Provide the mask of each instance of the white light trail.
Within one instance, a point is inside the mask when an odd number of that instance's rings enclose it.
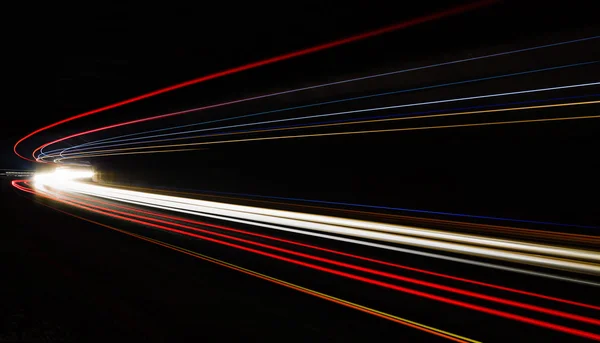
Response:
[[[495,239],[471,235],[450,233],[413,227],[310,214],[237,205],[133,191],[69,181],[54,185],[57,189],[120,201],[131,202],[146,206],[167,208],[174,211],[187,211],[202,216],[211,215],[232,218],[322,232],[406,245],[449,252],[502,260],[551,268],[573,271],[595,275],[600,275],[600,266],[594,262],[600,261],[600,253],[589,251]]]
[[[42,188],[45,186],[51,186],[57,188],[66,187],[68,182],[75,180],[78,180],[92,178],[94,175],[94,171],[90,169],[73,168],[65,167],[58,167],[51,172],[39,173],[35,173],[33,179],[34,183],[34,187],[38,188]]]

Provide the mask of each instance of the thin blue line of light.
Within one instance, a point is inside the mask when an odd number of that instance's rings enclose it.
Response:
[[[600,38],[600,36],[593,36],[569,41],[556,43],[533,47],[477,57],[470,58],[454,61],[441,63],[420,67],[385,73],[335,82],[286,91],[265,95],[264,97],[276,96],[286,94],[323,87],[374,78],[386,76],[408,72],[461,63],[483,59],[507,55],[551,47],[569,44],[591,40]],[[141,134],[164,131],[173,129],[202,124],[202,122],[185,126],[179,126],[129,134],[81,144],[75,147],[85,146],[104,141],[109,141],[114,139],[133,136]],[[249,99],[252,100],[262,98],[262,96]],[[42,148],[40,151],[40,157],[44,153]]]
[[[595,226],[572,224],[520,219],[506,218],[491,216],[476,215],[438,211],[421,210],[415,209],[393,207],[350,203],[318,200],[297,198],[259,195],[243,193],[227,192],[222,192],[202,190],[175,188],[163,187],[154,187],[161,189],[174,190],[189,191],[197,193],[203,193],[241,196],[259,198],[283,200],[304,202],[355,207],[404,212],[418,213],[438,215],[467,218],[514,222],[544,225],[550,225],[564,227],[570,227],[588,229],[600,229],[600,227]]]
[[[407,116],[434,114],[440,114],[448,112],[481,109],[517,105],[556,101],[573,99],[577,99],[600,96],[600,94],[591,94],[587,95],[566,97],[525,101],[505,103],[501,104],[483,105],[442,110],[433,110],[400,114],[394,114],[381,116],[367,117],[349,119],[314,122],[298,125],[276,126],[258,128],[259,130],[263,130],[285,128],[300,128],[307,126],[326,124],[341,123],[373,119],[399,118]],[[250,130],[225,131],[196,136],[193,137],[202,137],[211,136],[219,134],[229,134],[249,132],[252,132],[256,129],[248,129]],[[152,143],[161,142],[164,140],[154,140],[140,143]],[[122,145],[124,144],[117,144],[106,147],[113,147]],[[71,153],[64,156],[71,156],[78,153]],[[179,139],[189,139],[189,137],[180,137]],[[418,119],[419,117],[413,118]]]
[[[548,71],[594,64],[600,61],[590,61],[565,65],[538,69],[527,71],[473,79],[435,85],[381,93],[335,100],[331,101],[317,103],[274,110],[261,112],[233,117],[220,119],[199,123],[183,125],[178,127],[173,127],[172,129],[187,127],[194,125],[200,125],[232,120],[246,118],[287,111],[325,105],[345,102],[383,96],[438,88],[497,79]],[[114,142],[122,142],[139,140],[158,137],[162,137],[221,129],[219,128],[205,128],[207,129],[192,130],[154,135],[113,141]],[[231,127],[248,126],[262,124],[263,123],[250,123],[228,126]],[[78,146],[65,148],[60,155],[67,152],[78,148]],[[286,120],[296,120],[298,119],[292,118]],[[106,147],[117,146],[115,145],[103,146]],[[90,144],[87,146],[98,145],[96,144]]]
[[[514,105],[528,104],[563,100],[576,99],[600,96],[600,94],[591,94],[589,95],[575,96],[558,98],[524,101],[507,103],[503,104],[485,105],[450,109],[446,110],[434,110],[401,114],[397,114],[381,116],[356,118],[352,119],[338,120],[315,122],[299,125],[283,126],[279,126],[260,128],[262,130],[285,128],[300,128],[307,126],[326,124],[341,123],[373,119],[399,118],[405,116],[433,114],[467,110],[489,108]],[[250,132],[254,131],[254,129],[250,130],[228,131],[218,132],[213,134],[227,134]],[[207,134],[205,135],[200,135],[199,137],[211,136],[212,134]],[[146,142],[147,143],[151,143],[154,141]],[[184,137],[179,139],[185,139]],[[414,118],[418,119],[419,117]]]
[[[424,87],[392,92],[376,94],[367,96],[368,97],[384,95],[392,93],[401,93],[440,87],[467,83],[520,75],[539,72],[559,69],[577,66],[588,65],[600,62],[600,61],[592,61],[590,62],[578,63],[555,67],[539,69],[523,72],[495,76],[484,78],[475,79]],[[112,142],[122,142],[152,138],[178,135],[190,133],[217,130],[225,128],[229,128],[245,126],[251,126],[276,122],[298,120],[319,117],[318,116],[308,116],[296,118],[292,118],[234,125],[222,127],[201,129],[170,133],[120,140],[115,140]],[[59,156],[63,157],[69,150],[83,151],[89,149],[80,145],[62,149],[56,149],[43,154],[45,157],[52,153],[61,150]],[[203,123],[208,124],[214,122],[264,114],[269,112],[262,112],[253,114],[217,120]],[[112,144],[101,146],[105,148],[133,144],[141,144],[150,142]],[[351,112],[345,112],[333,113],[319,116],[324,116],[351,113]],[[358,98],[349,98],[335,101],[344,101]],[[38,157],[44,158],[41,153]],[[173,140],[182,139],[180,138],[174,138]],[[313,104],[304,106],[313,106]]]
[[[307,119],[333,116],[343,114],[359,113],[380,110],[385,110],[398,108],[428,105],[442,103],[462,101],[513,95],[523,94],[573,88],[600,85],[600,82],[596,82],[592,83],[589,83],[573,85],[561,86],[522,91],[501,93],[490,94],[478,96],[440,100],[427,102],[406,104],[376,108],[372,108],[357,110],[338,112],[316,115],[287,119],[274,120],[256,123],[253,124],[260,124],[281,122],[295,120]],[[180,138],[174,138],[170,139],[166,139],[132,143],[126,143],[114,144],[103,146],[103,148],[114,147],[133,144],[145,144],[155,142],[161,142],[182,139]],[[59,157],[70,156],[77,153],[76,152],[66,155],[63,150]],[[246,124],[247,125],[235,125],[221,128],[248,126],[252,124]],[[80,149],[79,150],[91,149],[89,147]],[[207,129],[197,131],[207,131]],[[216,130],[220,128],[212,128]]]

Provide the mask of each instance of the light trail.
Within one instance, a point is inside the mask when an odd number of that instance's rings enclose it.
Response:
[[[277,284],[347,307],[413,328],[448,339],[458,342],[465,342],[480,343],[478,341],[406,319],[341,299],[304,287],[285,281],[242,267],[183,248],[154,239],[126,231],[61,210],[55,207],[44,204],[38,201],[39,204],[53,209],[60,212],[91,223],[108,228],[112,230],[168,248],[185,254],[191,256],[231,269]],[[13,185],[18,189],[35,194],[36,193],[23,187],[13,180]],[[49,197],[54,200],[61,201],[60,199]],[[77,206],[81,208],[85,208],[85,206]]]
[[[366,208],[370,209],[420,213],[438,215],[451,216],[468,218],[509,221],[545,225],[550,225],[570,227],[594,229],[598,229],[599,227],[571,224],[519,219],[472,215],[468,214],[433,211],[372,205],[349,203],[309,199],[260,195],[228,192],[218,192],[203,190],[200,191],[214,197],[231,198],[222,194],[246,197],[269,199],[302,202],[306,203],[323,204],[339,206],[347,206],[355,208]],[[358,213],[370,215],[385,215],[378,212],[370,212],[327,207],[321,207],[315,206],[284,203],[286,205],[293,206],[319,208],[323,209],[341,211],[351,213]],[[156,188],[133,187],[119,186],[121,188],[137,190],[157,191]],[[170,193],[198,196],[198,193],[175,191],[167,189]],[[404,219],[414,219],[439,221],[441,220],[419,217],[401,217]],[[277,202],[261,200],[251,200],[264,203],[281,204]],[[469,225],[475,225],[479,228],[490,225],[484,224],[477,224],[469,223]],[[573,234],[563,233],[559,233],[573,238]],[[467,223],[463,222],[449,222],[454,224],[459,223],[463,225]],[[235,199],[241,199],[247,201],[247,198],[232,198]],[[512,231],[518,228],[508,227]],[[441,222],[448,223],[447,219]],[[395,217],[399,215],[388,215]],[[538,229],[533,231],[539,232]],[[158,190],[163,190],[159,187]]]
[[[100,212],[115,218],[122,219],[134,223],[153,227],[177,233],[190,235],[190,236],[243,250],[260,255],[302,266],[307,268],[374,285],[432,300],[473,310],[492,315],[525,323],[561,332],[591,339],[600,340],[600,335],[593,333],[543,321],[527,317],[485,307],[436,295],[372,279],[333,269],[301,261],[275,254],[266,252],[203,236],[194,234],[165,226],[122,216],[108,213],[89,208],[86,209],[93,212]]]
[[[511,107],[507,108],[460,112],[435,114],[414,116],[404,116],[393,118],[361,120],[327,124],[310,124],[287,127],[271,128],[248,131],[234,132],[229,132],[197,136],[173,138],[130,143],[123,143],[105,146],[103,148],[118,146],[137,144],[144,144],[186,139],[186,140],[244,134],[275,132],[289,130],[307,129],[347,125],[355,125],[372,123],[391,122],[406,120],[423,119],[450,117],[465,115],[484,114],[488,113],[509,112],[529,110],[534,110],[572,106],[591,105],[600,103],[600,99],[595,101],[589,101],[565,103],[543,105],[520,107]],[[47,154],[44,158],[79,156],[101,152],[123,151],[136,149],[138,148],[127,148],[104,150],[97,147],[91,147],[79,149],[67,154],[60,152],[60,154]],[[238,125],[235,126],[247,126],[268,123],[273,121]],[[81,150],[98,149],[91,152],[85,152]],[[292,120],[299,120],[303,118],[291,119]],[[218,130],[223,128],[214,128]]]
[[[515,95],[552,91],[566,89],[594,86],[600,85],[600,82],[594,82],[590,83],[586,83],[553,87],[542,88],[519,91],[511,92],[498,93],[476,96],[457,98],[415,103],[381,107],[363,109],[357,110],[337,112],[293,118],[268,121],[264,122],[260,122],[260,124],[281,122],[294,120],[309,119],[334,116],[346,114],[350,114],[392,109],[403,108],[427,105],[473,100],[499,97]],[[252,125],[257,125],[254,123],[249,124],[240,124],[245,126]],[[225,127],[227,128],[241,126],[240,125],[233,126]],[[166,145],[169,146],[183,146],[181,145]],[[157,146],[161,148],[165,146]],[[56,158],[56,155],[51,156]]]
[[[112,204],[108,202],[99,200],[92,200],[93,203],[115,207],[120,209],[162,218],[166,220],[159,220],[149,217],[142,216],[120,211],[115,211],[106,207],[94,206],[95,208],[107,210],[117,214],[130,215],[148,220],[198,231],[197,227],[191,227],[173,222],[175,221],[223,230],[266,239],[272,241],[281,242],[296,246],[304,247],[333,254],[352,258],[377,264],[420,273],[462,282],[529,296],[563,303],[576,306],[588,308],[600,311],[600,306],[596,306],[524,291],[516,289],[472,280],[429,271],[374,259],[308,244],[257,233],[194,220],[162,214],[157,212],[147,211],[132,207]],[[89,206],[90,201],[80,197],[69,195],[73,198],[78,199],[77,203]],[[222,235],[206,230],[199,230],[200,232],[217,235],[238,240],[238,238]]]
[[[596,64],[600,61],[590,61],[565,65],[522,72],[506,74],[495,76],[441,84],[437,85],[414,88],[396,91],[380,93],[369,95],[349,98],[306,105],[291,107],[275,110],[244,115],[198,123],[185,125],[182,127],[188,127],[238,119],[259,116],[266,114],[282,112],[291,110],[308,108],[330,104],[335,104],[344,102],[371,98],[389,95],[406,93],[410,92],[464,84],[504,78],[560,69]],[[258,125],[258,123],[246,124],[205,129],[183,131],[153,135],[135,138],[116,140],[116,138],[107,139],[111,142],[118,142],[131,141],[158,137],[162,137],[214,130],[225,128],[253,125]],[[81,150],[81,145],[89,146],[104,145],[96,141],[92,141],[77,146],[69,147],[63,150],[61,155],[71,150]],[[54,151],[44,153],[40,150],[39,158]],[[183,126],[168,128],[169,130]],[[107,141],[105,139],[100,141]]]
[[[62,190],[122,201],[132,201],[144,205],[158,205],[167,207],[174,211],[182,209],[193,211],[198,215],[211,214],[285,226],[357,237],[447,251],[515,262],[573,271],[595,275],[600,275],[600,265],[572,260],[570,258],[594,261],[600,261],[600,253],[589,251],[537,245],[513,241],[492,239],[470,235],[451,234],[411,227],[308,214],[203,201],[199,200],[123,190],[80,183],[73,181],[57,185]],[[549,256],[533,255],[532,254],[547,254]]]
[[[565,117],[538,119],[521,120],[494,122],[464,124],[429,126],[403,128],[356,131],[349,131],[328,133],[310,134],[251,138],[192,143],[187,143],[149,146],[145,147],[127,148],[127,150],[140,150],[171,147],[196,146],[231,143],[236,143],[258,141],[265,141],[283,139],[281,140],[289,139],[308,138],[362,134],[385,133],[393,132],[412,131],[436,129],[441,129],[462,128],[514,124],[550,122],[574,120],[593,119],[600,118],[600,115],[593,115],[589,116],[585,116]],[[69,159],[81,158],[81,156],[68,156],[57,160],[59,161]],[[91,154],[83,156],[86,158],[96,157]],[[123,151],[120,149],[113,149],[117,151]]]
[[[153,151],[137,152],[130,152],[116,153],[102,154],[98,154],[94,155],[95,157],[110,156],[126,155],[139,154],[146,154],[165,153],[182,152],[186,151],[190,151],[207,150],[203,148],[189,148],[187,149],[180,149],[158,150]],[[58,163],[62,158],[60,159],[54,159],[53,161],[54,163]],[[55,156],[48,156],[51,157],[57,157]]]
[[[291,118],[266,121],[254,123],[234,125],[216,128],[217,129],[232,128],[237,127],[258,125],[260,124],[275,123],[299,120],[319,118],[343,115],[348,114],[362,113],[385,110],[414,107],[437,104],[449,103],[492,98],[517,95],[552,91],[593,86],[600,85],[600,82],[593,82],[591,83],[587,83],[532,89],[519,91],[498,93],[475,96],[467,97],[463,97],[431,101],[397,105],[392,106],[378,107],[356,110],[335,112],[323,114]],[[209,129],[196,130],[197,132],[201,131],[214,130],[213,128],[207,128]],[[56,155],[51,156],[55,157]]]
[[[409,117],[417,119],[426,115],[462,111],[466,112],[467,110],[474,111],[489,108],[511,105],[519,105],[562,100],[567,100],[596,97],[600,94],[590,94],[586,95],[536,100],[523,101],[498,104],[463,107],[440,110],[431,110],[389,115],[371,116],[359,118],[351,119],[333,120],[309,123],[309,124],[281,126],[268,127],[267,129],[282,129],[282,130],[303,128],[309,125],[343,125],[352,124],[364,121],[390,120],[391,121],[396,120],[400,117]],[[54,149],[45,153],[40,153],[37,158],[44,158],[49,155],[56,156],[55,152],[59,152],[58,156],[62,157],[68,151],[79,152],[97,148],[100,145],[105,148],[108,147],[122,146],[122,144],[114,144],[106,145],[102,144],[90,145],[85,147],[81,144],[81,148],[74,147]],[[211,134],[195,136],[201,138],[229,134],[239,134],[257,132],[250,130],[242,130],[238,131],[221,132],[216,134]],[[151,141],[137,142],[137,144],[156,142],[160,140],[153,140]],[[175,139],[188,139],[191,137],[181,137]]]
[[[513,102],[498,104],[484,105],[465,107],[458,107],[450,109],[438,110],[432,110],[413,112],[402,114],[402,116],[410,115],[413,116],[460,111],[477,110],[511,105],[511,106],[537,103],[554,101],[579,99],[600,96],[600,94],[586,94],[588,95],[583,95],[533,100]],[[120,146],[119,144],[104,145],[116,142],[129,141],[127,140],[114,140],[111,138],[106,138],[76,145],[72,145],[66,148],[58,148],[50,150],[46,152],[41,151],[37,158],[43,159],[49,155],[56,156],[52,154],[59,152],[59,156],[61,156],[69,151],[83,151],[91,149],[95,146],[102,145],[103,147]],[[395,118],[400,115],[381,115],[379,116],[372,116],[357,118],[351,120],[347,119],[339,120],[332,120],[324,122],[316,122],[316,124],[344,123],[350,121],[359,120],[382,119]],[[232,131],[235,132],[248,132],[243,130],[241,131]],[[286,127],[293,127],[291,126],[283,126]],[[272,128],[279,128],[280,126]]]
[[[111,189],[101,195],[98,188],[71,180],[62,183],[38,178],[36,187],[56,187],[67,192],[73,192],[127,203],[243,223],[269,228],[287,226],[309,230],[307,234],[321,238],[332,237],[340,241],[351,242],[351,239],[321,234],[316,231],[390,242],[513,262],[596,275],[600,275],[600,253],[543,244],[536,244],[403,226],[310,214],[196,200],[195,204],[166,198],[158,194],[134,195],[128,191]],[[53,198],[60,202],[103,215],[211,242],[329,274],[468,309],[557,331],[600,341],[598,334],[449,298],[343,271],[253,248],[248,245],[356,271],[488,301],[599,326],[600,320],[579,315],[411,278],[313,255],[170,221],[174,220],[187,221],[129,207],[132,213],[89,204],[96,201],[77,201]],[[117,151],[254,141],[417,130],[525,123],[530,123],[600,118],[600,115],[566,117],[391,129],[322,133],[318,134],[255,138],[109,150],[81,151],[98,148],[98,141],[91,142],[62,150],[55,161],[91,157],[199,150],[195,148],[117,153]],[[286,130],[384,122],[398,120],[462,115],[468,113],[446,113],[442,114],[389,119],[374,119],[341,123],[313,123],[299,127],[273,128],[242,132],[228,132],[202,136],[176,138],[172,139],[194,139],[229,135],[273,132]],[[420,271],[426,274],[496,289],[598,310],[598,306],[590,305],[427,271]],[[361,260],[413,271],[417,269],[300,243],[249,232],[245,234]],[[285,121],[307,119],[303,117],[166,134],[173,135]],[[64,137],[34,149],[32,156],[38,161],[57,156],[44,153],[43,148],[69,138]],[[155,95],[147,94],[80,115],[86,116]],[[381,316],[377,311],[367,311],[361,306],[325,296],[328,300],[369,313]],[[533,106],[529,109],[595,104],[599,101]],[[131,235],[185,253],[185,249],[177,247],[139,235]],[[23,140],[41,131],[77,118],[75,116],[33,132]],[[523,110],[523,108],[475,111],[470,114]],[[76,134],[81,135],[123,125],[124,122]],[[159,141],[144,141],[117,145],[154,143]],[[443,337],[447,333],[434,329],[432,333]],[[357,243],[374,247],[383,245],[367,242]],[[303,230],[284,228],[283,231],[299,233]],[[153,120],[163,116],[140,119],[134,122]],[[340,112],[345,115],[370,109]],[[25,190],[16,182],[12,182],[16,189]],[[213,237],[204,236],[184,230],[200,232]],[[426,331],[427,327],[418,323],[417,328]],[[321,297],[320,293],[312,291],[308,294]],[[100,148],[109,147],[105,139]],[[314,117],[328,116],[338,114],[321,114]],[[151,137],[141,137],[130,140],[143,140]],[[170,220],[154,218],[146,215],[162,217]],[[407,326],[413,322],[400,320]],[[13,150],[21,157],[17,152],[18,141]],[[435,256],[427,252],[421,256]],[[450,256],[447,260],[461,260]],[[556,279],[569,280],[558,275]],[[294,285],[288,287],[303,291]],[[514,268],[501,266],[507,271]],[[487,265],[474,261],[474,265]],[[599,85],[598,81],[587,85]],[[449,334],[457,340],[459,336]],[[41,151],[37,158],[36,151]]]
[[[55,142],[47,143],[35,149],[32,154],[33,160],[22,156],[17,150],[18,145],[27,139],[38,133],[68,122],[129,104],[175,90],[233,74],[306,55],[362,40],[417,25],[451,16],[494,4],[498,0],[482,0],[435,13],[419,17],[386,27],[327,43],[270,58],[256,62],[218,72],[177,84],[96,109],[73,116],[67,118],[36,130],[30,133],[16,142],[13,148],[14,153],[21,158],[35,163],[35,152]]]
[[[462,258],[415,250],[377,243],[330,235],[309,231],[296,229],[234,218],[208,214],[203,214],[202,217],[212,218],[237,223],[255,226],[314,237],[354,244],[381,249],[448,261],[460,263],[486,268],[510,272],[560,281],[573,283],[600,288],[600,283],[559,275],[550,274],[537,271],[528,270],[485,262],[470,260]],[[197,215],[196,212],[180,209],[175,209],[168,207],[126,200],[121,200],[118,201],[127,203],[193,215]]]
[[[249,101],[272,97],[287,94],[313,89],[374,78],[392,75],[414,71],[462,63],[478,60],[524,52],[587,41],[600,38],[600,36],[594,36],[585,38],[550,44],[515,50],[499,53],[435,64],[385,73],[356,78],[306,87],[285,91],[220,103],[201,107],[188,110],[175,112],[164,115],[149,117],[155,119],[159,119],[174,115],[185,114],[234,104]],[[191,124],[159,129],[128,134],[77,145],[75,148],[106,141],[149,133],[160,132],[178,128],[181,128],[199,125],[198,123]],[[115,124],[105,127],[87,131],[63,138],[63,140],[79,136],[112,128],[138,123],[138,120]],[[220,120],[204,122],[202,124],[212,123],[218,121],[229,120],[227,119],[220,119]],[[39,150],[43,153],[43,148]]]
[[[259,247],[291,255],[305,258],[371,274],[385,277],[396,280],[467,296],[501,304],[520,308],[595,325],[600,325],[600,320],[528,304],[485,295],[480,293],[473,292],[407,277],[350,264],[299,252],[249,240],[194,227],[187,225],[178,224],[170,221],[134,214],[76,201],[71,201],[89,208],[93,208],[106,213],[116,214],[120,219],[133,218],[149,221],[182,229],[187,229],[202,233]],[[207,239],[206,236],[194,234],[184,231],[180,231],[181,234],[201,239]],[[216,243],[222,244],[226,241],[220,241],[217,239],[212,239]]]

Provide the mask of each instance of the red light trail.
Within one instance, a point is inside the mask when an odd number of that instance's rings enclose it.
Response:
[[[34,159],[27,158],[18,152],[18,145],[27,139],[41,132],[68,122],[129,104],[155,96],[186,87],[229,75],[275,63],[310,54],[384,34],[446,17],[463,13],[478,8],[490,5],[497,2],[497,0],[483,0],[447,10],[423,16],[372,31],[304,49],[244,65],[207,75],[157,90],[144,94],[106,106],[69,117],[35,130],[17,141],[13,147],[14,153],[21,158],[35,163],[35,152],[49,145],[90,132],[81,132],[74,135],[67,136],[45,144],[35,149],[32,154]],[[114,124],[101,128],[95,129],[94,132],[125,125],[163,118],[164,116],[151,117],[118,124]],[[183,114],[180,112],[169,115]]]
[[[162,218],[224,230],[262,238],[321,251],[383,265],[449,279],[510,292],[539,298],[592,309],[600,311],[600,307],[592,305],[544,295],[534,293],[497,285],[477,281],[429,271],[370,258],[298,242],[262,234],[204,222],[163,214],[156,212],[143,210],[129,206],[118,205],[104,201],[95,199],[91,202],[110,206]],[[227,236],[196,228],[171,222],[108,209],[108,208],[97,207],[97,208],[113,212],[137,217],[158,222],[177,226],[233,239],[238,239],[231,236]],[[587,318],[582,320],[593,324],[600,325],[600,320],[591,319],[591,323]],[[77,198],[84,201],[82,197],[70,195],[73,198]],[[90,206],[88,203],[84,205]],[[392,278],[396,278],[393,274]],[[576,320],[581,319],[570,318]],[[249,244],[254,244],[254,241]]]
[[[276,247],[266,244],[251,241],[241,238],[230,236],[164,220],[115,210],[82,202],[55,198],[55,200],[69,204],[73,206],[115,218],[164,230],[227,246],[267,257],[354,280],[445,303],[541,327],[595,340],[600,340],[600,335],[593,333],[531,318],[507,312],[493,309],[416,290],[326,267],[259,250],[249,247],[173,228],[174,226],[228,239],[301,257],[359,271],[386,277],[464,295],[539,312],[588,323],[594,325],[599,325],[600,321],[594,319],[522,303],[494,297],[400,276],[350,264]],[[13,185],[20,189],[31,192],[31,190],[25,189],[13,180]],[[163,216],[155,212],[143,211],[154,216]],[[219,228],[230,229],[220,226],[213,226]],[[181,219],[173,217],[174,221]]]

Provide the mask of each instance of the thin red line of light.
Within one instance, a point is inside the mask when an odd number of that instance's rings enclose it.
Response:
[[[61,202],[67,203],[86,210],[135,223],[185,235],[231,247],[276,259],[298,265],[355,280],[406,293],[441,302],[478,311],[481,312],[538,326],[578,336],[600,341],[600,335],[547,322],[502,311],[493,309],[419,291],[372,279],[325,267],[258,250],[232,243],[218,240],[213,238],[203,236],[172,228],[166,226],[126,217],[91,208],[87,205],[82,206],[71,201],[60,199],[55,199]]]
[[[36,134],[62,124],[84,117],[112,109],[185,87],[229,75],[267,65],[302,56],[358,41],[431,21],[458,14],[495,3],[499,0],[484,0],[468,4],[432,14],[423,16],[386,27],[327,43],[289,53],[218,72],[167,87],[125,100],[109,105],[73,116],[64,119],[36,130],[30,133],[15,143],[13,150],[16,155],[26,160],[35,162],[35,152],[47,146],[76,136],[73,135],[61,138],[45,144],[35,149],[32,154],[33,160],[25,157],[18,153],[17,146],[25,140]],[[141,119],[133,122],[139,122],[157,119],[162,116]],[[126,125],[127,123],[113,124],[103,129]],[[77,134],[82,136],[85,132]],[[96,132],[101,129],[96,129]]]
[[[457,342],[465,342],[464,340],[435,331],[428,328],[417,325],[388,316],[366,308],[332,298],[314,291],[296,286],[292,284],[283,282],[276,279],[267,277],[251,271],[243,269],[233,265],[227,264],[202,256],[190,252],[153,239],[138,235],[97,222],[84,218],[42,203],[37,203],[57,211],[88,222],[105,227],[130,236],[165,247],[178,252],[231,269],[289,288],[344,306],[385,319],[441,337]],[[35,193],[30,191],[28,192]]]
[[[368,268],[316,256],[249,240],[224,234],[213,232],[206,230],[163,220],[121,211],[99,206],[78,202],[79,204],[104,211],[145,220],[149,220],[158,223],[195,231],[256,246],[288,254],[330,264],[388,278],[454,293],[498,303],[505,305],[516,307],[578,321],[595,325],[600,325],[600,320],[528,304],[487,295],[429,282],[407,277],[397,275]],[[183,231],[187,235],[197,238],[191,232]],[[217,243],[222,241],[215,240]]]
[[[230,231],[295,245],[361,260],[402,269],[454,280],[506,291],[544,299],[597,310],[600,310],[600,307],[592,305],[549,296],[496,285],[477,281],[411,267],[388,262],[325,248],[266,235],[237,229],[229,227],[172,216],[150,211],[143,210],[128,206],[118,205],[96,199],[90,200],[71,195],[72,197],[107,205],[128,210],[174,220]]]
[[[600,335],[534,319],[493,309],[423,292],[391,284],[348,273],[285,257],[232,243],[222,241],[215,239],[160,225],[135,219],[87,208],[87,210],[107,215],[116,218],[173,232],[224,245],[298,265],[359,281],[379,286],[441,302],[482,312],[550,329],[600,341]],[[60,201],[70,203],[61,199]],[[87,206],[81,206],[83,209]]]

